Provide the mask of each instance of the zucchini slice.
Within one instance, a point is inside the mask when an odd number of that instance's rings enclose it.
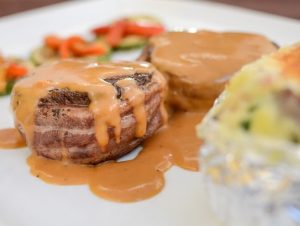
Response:
[[[52,49],[45,47],[40,47],[34,50],[33,50],[30,56],[30,61],[36,66],[38,66],[42,64],[47,61],[52,60],[56,58],[56,54],[55,53]]]
[[[117,49],[121,50],[125,50],[129,49],[138,48],[143,46],[147,43],[147,39],[143,37],[134,35],[130,35],[128,36],[123,38],[122,40],[116,48]]]

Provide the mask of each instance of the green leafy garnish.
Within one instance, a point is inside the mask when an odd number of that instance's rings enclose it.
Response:
[[[15,81],[11,80],[9,80],[6,85],[6,87],[4,91],[0,92],[0,96],[2,96],[9,95],[11,92],[14,85]]]
[[[249,131],[251,126],[251,121],[249,119],[242,121],[240,124],[241,128],[245,130],[245,131]]]

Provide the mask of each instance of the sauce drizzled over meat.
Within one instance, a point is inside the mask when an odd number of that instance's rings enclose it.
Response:
[[[158,36],[151,39],[151,44],[155,46],[151,55],[151,62],[158,67],[161,71],[165,71],[186,80],[191,83],[202,84],[213,82],[217,83],[227,81],[233,73],[240,69],[241,66],[258,58],[263,54],[267,54],[277,49],[275,46],[263,36],[249,33],[229,32],[213,32],[204,30],[193,33],[189,32],[169,32]]]
[[[175,107],[184,110],[193,110],[197,108],[201,108],[203,104],[212,105],[213,101],[222,91],[226,83],[231,77],[236,72],[244,65],[276,50],[277,48],[272,42],[262,35],[248,33],[232,32],[217,32],[203,30],[195,32],[168,32],[151,38],[149,46],[144,51],[140,59],[149,61],[157,67],[168,79],[169,90],[168,97],[168,102]]]
[[[33,175],[46,182],[51,184],[66,185],[80,185],[87,184],[93,193],[106,199],[122,202],[131,202],[146,199],[160,192],[164,185],[164,174],[171,166],[176,165],[187,170],[198,171],[198,152],[202,141],[196,138],[195,124],[202,120],[204,113],[201,112],[187,113],[175,113],[168,124],[143,144],[143,148],[136,158],[132,160],[120,162],[107,162],[97,166],[90,166],[75,164],[67,164],[60,161],[51,160],[33,155],[28,158],[28,163],[30,167],[32,175]]]
[[[34,137],[35,118],[36,109],[40,100],[47,95],[50,90],[67,88],[72,91],[87,93],[90,100],[89,109],[92,113],[95,121],[95,135],[100,147],[104,152],[109,140],[108,128],[112,126],[115,139],[117,143],[120,141],[121,127],[121,119],[120,104],[115,86],[106,80],[116,75],[121,76],[132,75],[136,73],[153,73],[152,81],[160,84],[164,84],[164,78],[157,72],[149,63],[131,63],[127,62],[113,63],[109,63],[101,65],[95,63],[91,64],[71,60],[59,62],[41,67],[34,72],[35,74],[28,77],[18,82],[14,88],[12,98],[12,106],[15,118],[15,123],[25,135],[28,146],[32,149]],[[144,94],[137,86],[134,80],[129,78],[116,82],[120,88],[124,90],[124,98],[127,99],[130,105],[133,109],[133,113],[137,121],[137,129],[136,133],[137,137],[143,136],[146,132],[145,128],[146,120],[144,106]]]

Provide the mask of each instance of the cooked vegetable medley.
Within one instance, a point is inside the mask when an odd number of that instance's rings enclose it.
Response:
[[[4,95],[9,94],[15,81],[22,77],[27,75],[31,68],[38,66],[46,62],[62,59],[71,58],[77,58],[84,60],[96,62],[109,61],[113,53],[117,51],[138,48],[144,46],[150,37],[161,33],[165,31],[165,29],[158,19],[150,16],[132,16],[119,19],[109,24],[96,27],[91,30],[92,38],[88,39],[83,36],[75,35],[64,37],[52,34],[45,36],[42,46],[38,47],[31,52],[29,59],[22,60],[20,59],[9,59],[0,56],[0,95]]]
[[[1,56],[0,57],[0,96],[2,96],[10,93],[12,88],[15,81],[21,78],[27,74],[31,67],[31,65],[20,59],[12,58],[5,58]]]

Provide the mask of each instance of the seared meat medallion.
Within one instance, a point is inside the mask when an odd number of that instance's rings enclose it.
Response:
[[[142,141],[153,134],[166,120],[166,115],[164,107],[166,84],[164,77],[149,63],[133,63],[128,62],[93,64],[69,60],[44,65],[16,84],[12,94],[12,104],[16,126],[25,137],[28,145],[36,154],[53,159],[70,161],[75,163],[94,164],[109,160],[115,159],[129,152],[139,145]]]
[[[167,101],[171,106],[184,110],[197,110],[203,108],[207,108],[207,105],[211,106],[216,97],[220,94],[226,84],[234,73],[238,71],[242,66],[257,59],[263,55],[270,53],[276,50],[277,46],[265,37],[257,34],[233,32],[215,32],[202,30],[195,32],[168,32],[151,38],[149,44],[144,50],[139,60],[145,60],[150,62],[156,66],[164,75],[168,81],[169,90]]]

